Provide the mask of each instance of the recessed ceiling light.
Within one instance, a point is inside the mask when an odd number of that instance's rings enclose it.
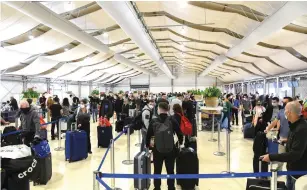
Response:
[[[28,37],[30,40],[31,38],[31,40],[35,38],[31,33]]]
[[[89,57],[87,57],[83,60],[86,61],[90,60],[89,59]]]
[[[180,9],[181,8],[185,8],[187,6],[188,2],[189,1],[180,1],[179,4]]]
[[[68,51],[70,49],[66,48],[65,47],[64,51]]]
[[[106,32],[104,32],[103,35],[103,37],[106,37],[104,38],[108,37],[108,33]]]
[[[185,34],[186,32],[185,27],[183,25],[181,29],[181,34]]]
[[[185,47],[183,43],[181,44],[181,48],[184,48]]]

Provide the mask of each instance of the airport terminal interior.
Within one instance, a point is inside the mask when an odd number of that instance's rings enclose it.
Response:
[[[253,189],[250,184],[257,183],[259,189],[287,189],[272,185],[277,180],[289,190],[307,190],[307,138],[302,139],[300,150],[305,155],[300,155],[301,170],[306,172],[295,179],[295,188],[289,185],[289,175],[268,178],[268,184],[259,183],[265,179],[256,179],[255,172],[255,143],[260,131],[268,143],[280,139],[281,130],[278,135],[266,128],[272,125],[283,127],[286,120],[287,135],[292,136],[296,131],[290,130],[296,106],[303,111],[297,114],[302,123],[307,119],[307,1],[178,1],[0,1],[0,82],[2,146],[1,157],[1,186],[8,190],[100,190],[105,189],[174,190],[163,177],[160,189],[153,179],[104,177],[99,174],[152,174],[156,171],[154,153],[168,158],[170,152],[164,153],[157,140],[168,138],[153,126],[167,126],[158,122],[165,110],[173,122],[175,107],[179,104],[179,110],[183,110],[176,128],[184,138],[185,144],[171,151],[179,151],[174,163],[174,174],[223,174],[250,173],[250,177],[217,176],[213,178],[201,178],[196,185],[191,178],[175,182],[175,189],[185,190],[197,189],[202,190],[236,190]],[[17,146],[30,151],[31,159],[38,160],[40,171],[29,164],[28,177],[21,171],[11,174],[7,167],[14,159],[7,152]],[[40,157],[34,146],[34,142],[40,146],[45,141],[50,149],[46,157]],[[278,149],[275,154],[287,154],[280,152],[281,141],[276,141],[274,145],[266,144],[266,153],[272,154],[270,146]],[[198,172],[180,172],[195,166],[196,162],[189,162],[189,156],[198,158]],[[52,133],[52,125],[60,119],[62,134]],[[84,148],[87,156],[67,162],[67,154],[71,159]],[[191,151],[186,154],[187,162],[178,166],[180,154],[183,158],[184,151]],[[144,145],[147,139],[154,143],[148,150]],[[140,131],[136,129],[139,114],[142,122]],[[150,155],[149,167],[144,165],[146,154]],[[111,138],[116,139],[113,144],[101,145],[102,141],[110,142]],[[19,143],[13,144],[8,137],[17,138]],[[266,124],[267,110],[273,110]],[[155,137],[148,137],[150,126]],[[161,174],[168,174],[164,163]],[[284,149],[290,155],[292,145]],[[286,162],[279,170],[287,171]],[[68,107],[67,115],[63,114],[64,106]],[[188,188],[184,187],[188,182],[194,184]],[[168,144],[160,142],[165,150]],[[294,138],[289,138],[287,143],[291,144]],[[91,141],[91,151],[86,145]],[[259,115],[256,107],[262,107]],[[10,127],[11,135],[5,134]],[[179,139],[174,134],[174,143]],[[191,105],[191,110],[183,105]],[[143,116],[144,110],[150,114]],[[107,128],[112,136],[107,136]],[[43,138],[42,131],[48,135]],[[55,119],[56,112],[61,114]],[[167,102],[168,110],[163,106]],[[145,121],[150,121],[149,128]],[[75,131],[74,127],[82,131]]]

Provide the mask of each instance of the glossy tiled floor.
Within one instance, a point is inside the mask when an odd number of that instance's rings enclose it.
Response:
[[[51,181],[45,186],[41,186],[31,187],[32,190],[86,190],[93,189],[92,185],[93,181],[92,177],[93,171],[97,169],[106,150],[97,148],[96,124],[92,124],[92,129],[91,138],[93,155],[91,155],[85,160],[73,163],[65,162],[64,151],[56,152],[58,151],[52,151],[53,166],[53,175]],[[208,140],[211,136],[211,132],[198,132],[198,153],[200,164],[200,173],[219,173],[222,171],[226,170],[226,156],[219,157],[212,154],[217,150],[218,142],[209,142]],[[241,127],[237,127],[231,135],[231,171],[236,172],[252,172],[252,158],[253,154],[252,149],[252,141],[244,139],[241,131]],[[201,179],[199,189],[204,190],[241,190],[245,189],[246,179]],[[121,162],[127,158],[127,138],[124,134],[115,144],[115,165],[116,173],[133,173],[133,165],[125,165]],[[116,186],[124,190],[128,190],[133,189],[133,179],[116,179]],[[134,133],[131,137],[131,158],[138,152],[139,148],[134,145],[138,142],[138,133]],[[221,149],[224,153],[226,150],[226,136],[225,132],[221,132]],[[110,172],[110,156],[109,154],[102,168],[102,172]],[[52,141],[50,144],[53,150],[58,146],[58,141]],[[162,180],[162,189],[166,190],[167,188],[165,180]],[[107,184],[110,184],[110,180],[105,180]],[[213,137],[217,138],[217,133],[215,133]],[[64,141],[62,141],[62,146],[64,145]]]

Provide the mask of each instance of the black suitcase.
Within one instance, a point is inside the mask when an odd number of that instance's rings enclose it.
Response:
[[[13,178],[8,177],[7,180],[7,190],[30,190],[30,183],[29,179],[17,180],[19,181],[15,180],[11,179]]]
[[[2,144],[2,146],[15,145],[22,144],[22,142],[21,133],[16,133],[18,134],[14,134],[6,136],[1,138]],[[13,126],[8,126],[4,128],[3,133],[4,134],[17,131],[15,127]]]
[[[104,148],[108,148],[110,143],[110,141],[113,137],[112,130],[112,126],[110,127],[102,127],[98,126],[97,129],[98,146],[98,148],[100,147]]]
[[[197,154],[193,149],[189,148],[183,148],[179,153],[179,154],[176,160],[176,173],[179,174],[199,174],[199,162]],[[198,185],[198,179],[177,179],[177,184],[181,186],[182,189],[194,189],[196,185],[197,187]]]
[[[194,149],[194,150],[197,154],[197,141],[196,137],[187,137],[186,135],[185,140],[185,146],[186,148],[190,148]]]
[[[118,132],[122,132],[124,127],[124,121],[122,120],[118,120],[120,121],[116,121],[115,126],[115,131]]]
[[[149,151],[145,150],[147,151],[142,151],[137,154],[134,158],[134,174],[151,174],[151,153],[149,153]],[[149,189],[150,185],[150,179],[134,179],[134,188],[137,190],[145,190]]]
[[[263,178],[261,179],[247,179],[246,190],[259,190],[270,189],[270,184],[271,184],[270,180]],[[287,188],[285,182],[279,181],[277,181],[277,190],[287,190]],[[259,157],[255,158],[254,156],[254,163],[257,158],[258,168],[261,170],[258,172],[267,172],[262,170],[264,161],[263,163],[260,159],[259,161]],[[268,165],[268,163],[265,164]]]
[[[46,185],[51,178],[52,176],[52,157],[50,153],[49,156],[48,156],[44,158],[36,158],[38,161],[38,167],[39,173],[38,171],[39,176],[36,176],[36,180],[33,180],[33,185]]]

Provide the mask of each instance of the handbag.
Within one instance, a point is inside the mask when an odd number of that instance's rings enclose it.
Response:
[[[33,149],[37,157],[41,158],[45,158],[49,156],[48,155],[52,152],[50,152],[50,148],[49,144],[47,140],[37,140],[33,141],[32,149]]]
[[[99,126],[102,127],[111,127],[111,125],[108,119],[104,117],[100,117],[99,120]]]

